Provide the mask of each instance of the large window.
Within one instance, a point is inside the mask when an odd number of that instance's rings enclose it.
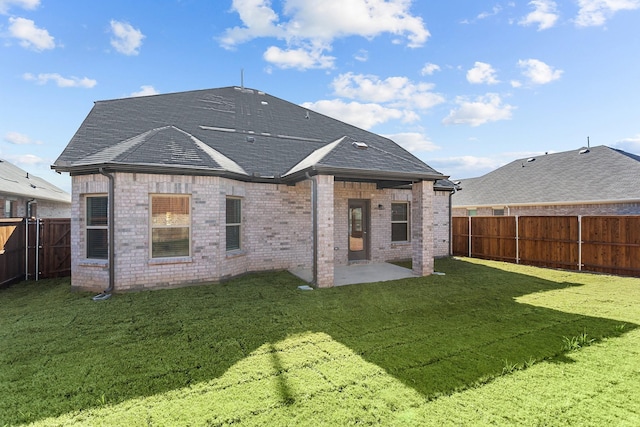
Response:
[[[226,198],[226,250],[229,251],[237,250],[241,249],[241,199],[235,198]]]
[[[108,197],[104,196],[88,196],[86,199],[86,257],[89,259],[108,259]]]
[[[391,238],[392,242],[398,242],[409,241],[409,203],[391,203],[391,230],[392,228]]]
[[[190,208],[190,197],[183,195],[151,195],[151,258],[179,257],[190,256],[190,229],[191,225]]]

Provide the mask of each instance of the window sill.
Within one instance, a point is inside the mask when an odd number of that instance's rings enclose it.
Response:
[[[148,265],[161,265],[171,264],[190,263],[194,262],[192,257],[168,257],[166,258],[153,258],[148,260]]]
[[[391,242],[391,248],[398,247],[402,247],[406,246],[411,245],[412,242],[410,241],[398,241],[396,242]]]
[[[240,250],[236,250],[228,251],[226,253],[226,257],[227,259],[239,257],[241,256],[245,256],[247,254],[246,250],[238,249]]]
[[[79,266],[86,267],[108,267],[109,263],[109,261],[105,259],[84,259],[79,262]]]

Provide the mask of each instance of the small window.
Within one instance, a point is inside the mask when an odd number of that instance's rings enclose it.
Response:
[[[229,251],[237,250],[241,249],[241,205],[241,199],[235,198],[226,198],[226,250]]]
[[[477,216],[477,210],[475,209],[468,209],[467,212],[467,216]]]
[[[391,203],[391,238],[392,242],[398,242],[409,241],[409,203]]]
[[[504,216],[505,213],[503,208],[499,209],[493,209],[493,216]]]
[[[190,230],[191,226],[190,209],[190,197],[182,195],[153,195],[151,198],[151,258],[179,257],[185,257],[190,255]]]
[[[86,257],[89,259],[108,259],[108,197],[104,196],[91,196],[86,198]]]
[[[15,201],[9,200],[5,200],[4,207],[4,217],[7,218],[11,218],[15,216],[16,216],[15,207]]]

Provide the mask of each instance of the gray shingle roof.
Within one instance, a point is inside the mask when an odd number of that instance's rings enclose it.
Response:
[[[439,179],[442,175],[389,139],[312,111],[257,90],[234,87],[221,88],[97,102],[53,167],[58,170],[81,174],[104,166],[112,169],[184,173],[203,173],[227,175],[240,179],[301,179],[305,172],[317,173],[326,170],[337,176],[354,174],[375,179]],[[363,149],[353,146],[354,141],[365,142],[368,148]],[[334,142],[332,147],[322,150]]]
[[[640,157],[623,151],[603,146],[591,147],[588,152],[581,153],[585,148],[570,151],[519,159],[497,169],[481,177],[463,180],[459,183],[462,189],[453,196],[452,201],[454,207],[502,206],[548,204],[568,202],[572,203],[616,201],[640,201]]]
[[[20,168],[4,160],[0,160],[0,194],[7,195],[11,195],[30,199],[43,200],[71,204],[71,195],[61,189],[39,177],[28,173]]]

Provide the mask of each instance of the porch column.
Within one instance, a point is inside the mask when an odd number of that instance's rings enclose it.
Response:
[[[329,175],[319,175],[312,178],[316,180],[316,204],[315,208],[316,226],[316,235],[315,248],[316,258],[315,262],[316,266],[315,276],[316,282],[316,286],[320,288],[334,287],[334,177]]]
[[[433,200],[434,194],[433,185],[433,181],[422,181],[413,184],[412,189],[411,230],[412,246],[412,256],[413,272],[421,276],[426,276],[432,274],[434,270],[434,247],[433,224],[434,220],[433,207]]]

